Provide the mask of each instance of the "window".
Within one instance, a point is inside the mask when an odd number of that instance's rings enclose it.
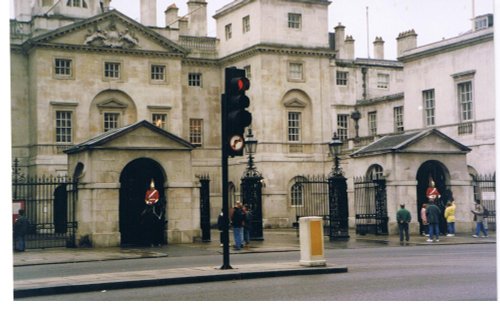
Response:
[[[190,142],[191,144],[201,146],[202,144],[203,124],[203,120],[201,119],[190,119],[190,129],[189,136]]]
[[[86,8],[88,7],[86,1],[84,0],[68,0],[66,4],[67,6],[74,7],[81,7]]]
[[[291,196],[291,206],[294,207],[299,207],[303,206],[303,184],[298,180],[292,185],[290,194]]]
[[[301,81],[303,81],[303,64],[301,63],[289,63],[289,76],[290,80]]]
[[[347,85],[348,79],[348,72],[342,71],[337,71],[336,74],[336,84],[339,85]]]
[[[72,60],[70,59],[66,59],[56,58],[54,61],[54,72],[57,77],[71,77],[72,75]]]
[[[120,114],[118,113],[111,113],[107,112],[109,113],[104,113],[104,132],[106,132],[110,130],[115,129],[119,127],[119,118]]]
[[[458,97],[460,116],[462,122],[467,121],[472,121],[473,117],[472,110],[473,103],[472,100],[472,84],[471,80],[466,82],[460,83],[457,85],[458,93]]]
[[[291,142],[299,142],[301,141],[301,137],[300,133],[301,129],[301,113],[299,112],[289,112],[288,115],[288,141]]]
[[[301,14],[293,13],[288,13],[288,28],[296,29],[300,29],[301,27]]]
[[[225,27],[225,36],[226,40],[227,40],[231,39],[232,35],[232,24],[227,24]]]
[[[152,81],[161,82],[165,82],[166,80],[166,66],[164,65],[151,65],[151,79]]]
[[[374,112],[369,112],[368,115],[368,125],[369,135],[373,136],[377,135],[377,113],[376,111]]]
[[[427,126],[431,126],[435,124],[435,102],[434,89],[429,90],[423,91],[423,97],[425,124]]]
[[[120,77],[120,70],[121,64],[116,62],[105,62],[104,67],[104,76],[105,78],[114,79],[119,79]]]
[[[250,30],[250,16],[246,15],[248,16],[243,17],[242,22],[242,27],[243,33],[249,32]]]
[[[56,111],[56,143],[72,143],[72,111]]]
[[[201,80],[202,76],[201,73],[189,73],[188,76],[188,85],[191,86],[201,87],[202,83]]]
[[[394,131],[399,133],[404,132],[404,126],[403,122],[404,112],[404,107],[402,106],[398,106],[400,107],[394,107]]]
[[[370,180],[375,180],[382,179],[383,177],[383,169],[380,165],[376,164],[372,165],[368,169],[366,177]]]
[[[167,114],[161,113],[156,113],[152,114],[152,123],[156,125],[156,126],[165,130],[166,130],[166,126]]]
[[[347,114],[338,114],[337,117],[337,130],[338,138],[343,142],[347,140],[348,138],[348,125],[349,115]]]
[[[388,89],[389,85],[389,75],[387,74],[377,74],[378,81],[377,84],[377,88],[386,89]]]
[[[247,79],[251,79],[251,66],[249,65],[246,66],[245,65],[243,69],[245,70],[245,75]]]

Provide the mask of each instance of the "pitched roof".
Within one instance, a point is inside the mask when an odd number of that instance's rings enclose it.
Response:
[[[180,144],[188,149],[194,149],[195,146],[183,139],[160,128],[145,120],[143,120],[124,127],[111,130],[101,134],[84,142],[76,145],[63,151],[68,154],[72,154],[87,150],[93,149],[97,147],[102,146],[108,142],[113,140],[126,134],[140,127],[145,127]]]
[[[430,135],[436,135],[447,141],[449,143],[455,146],[462,152],[469,152],[471,149],[444,134],[436,129],[430,129],[422,131],[395,135],[385,136],[378,140],[358,150],[350,155],[352,157],[356,157],[374,154],[393,153],[401,152],[411,145]]]

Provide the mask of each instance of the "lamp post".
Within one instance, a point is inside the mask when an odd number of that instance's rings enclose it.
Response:
[[[340,167],[339,160],[339,156],[343,143],[338,137],[336,132],[335,132],[330,143],[328,144],[331,154],[334,159],[334,165],[328,177],[329,191],[329,230],[330,228],[329,236],[330,240],[344,240],[349,239],[348,226],[348,213],[347,180],[343,175],[343,171]]]
[[[262,180],[263,178],[260,172],[255,168],[253,155],[256,153],[258,141],[254,137],[251,128],[249,128],[245,141],[245,152],[248,156],[247,168],[245,170],[241,179],[242,202],[245,206],[246,204],[251,214],[250,229],[250,240],[263,240],[262,211]]]

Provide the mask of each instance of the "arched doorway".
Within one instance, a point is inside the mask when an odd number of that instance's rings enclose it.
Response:
[[[164,190],[165,176],[163,169],[160,164],[153,160],[145,158],[139,158],[127,164],[121,174],[120,179],[119,222],[122,246],[160,244],[166,243],[165,235],[167,219],[166,216],[167,202]],[[159,192],[159,204],[162,208],[155,214],[149,213],[145,213],[145,194],[149,187],[152,179],[154,180],[155,187]]]
[[[442,213],[444,216],[444,211],[447,201],[451,199],[453,195],[450,188],[449,183],[450,176],[448,170],[445,165],[438,161],[434,160],[430,160],[423,163],[418,170],[416,178],[417,180],[417,207],[418,219],[420,226],[420,233],[422,233],[424,228],[423,229],[422,220],[420,214],[421,208],[423,204],[428,202],[426,195],[426,191],[429,186],[431,180],[434,181],[436,187],[441,195],[441,196],[436,202]],[[439,228],[441,233],[447,233],[446,222],[443,216]]]

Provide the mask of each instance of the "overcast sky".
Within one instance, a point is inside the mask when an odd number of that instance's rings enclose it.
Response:
[[[417,42],[419,46],[441,40],[443,38],[451,38],[471,29],[471,18],[473,14],[473,2],[476,16],[482,14],[494,12],[494,0],[332,0],[329,9],[329,31],[334,33],[334,28],[339,22],[346,27],[346,35],[352,35],[355,40],[356,52],[356,57],[368,57],[367,46],[369,46],[369,54],[373,57],[373,50],[372,43],[376,36],[381,36],[385,42],[385,59],[396,59],[396,38],[400,32],[414,29],[418,35]],[[111,6],[139,22],[139,0],[112,0]],[[174,2],[179,9],[179,16],[187,13],[186,0],[157,0],[158,22],[160,26],[164,26],[163,11]],[[208,22],[209,36],[216,36],[215,29],[215,21],[212,17],[216,11],[233,0],[208,0]],[[369,37],[367,42],[367,8],[368,6]]]
[[[414,29],[418,35],[417,42],[418,46],[438,41],[444,38],[451,38],[471,29],[471,19],[474,10],[476,16],[488,13],[494,13],[494,0],[332,0],[329,9],[329,31],[334,33],[334,28],[339,22],[346,27],[346,35],[352,35],[355,40],[355,51],[356,57],[364,57],[373,56],[373,48],[372,43],[376,36],[381,36],[385,42],[385,59],[396,59],[396,38],[400,32]],[[140,19],[139,6],[140,0],[111,0],[111,6],[139,22]],[[175,3],[181,16],[187,13],[187,0],[157,0],[158,26],[164,26],[164,20],[163,13],[168,6]],[[208,26],[209,36],[216,36],[215,29],[215,21],[212,17],[216,11],[233,0],[208,0]],[[14,16],[12,5],[13,0],[9,0],[11,4],[10,17]],[[369,26],[367,32],[367,19]],[[4,0],[0,0],[4,4]]]

